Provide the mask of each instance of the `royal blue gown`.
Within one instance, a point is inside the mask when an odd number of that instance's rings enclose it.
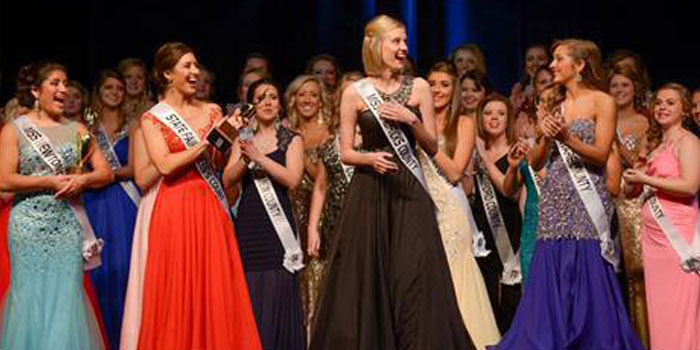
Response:
[[[103,317],[110,349],[119,349],[119,343],[124,305],[129,272],[131,247],[137,211],[137,206],[124,189],[118,180],[100,189],[91,191],[86,191],[84,195],[85,207],[96,236],[104,240],[105,245],[101,255],[102,265],[91,272],[91,279],[96,290]],[[117,135],[113,148],[121,164],[128,164],[128,155],[129,143],[128,136],[123,132]]]

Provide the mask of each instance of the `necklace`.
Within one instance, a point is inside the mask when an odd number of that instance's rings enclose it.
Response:
[[[261,153],[266,154],[272,152],[276,147],[276,138],[272,139],[268,138],[265,138],[261,135],[260,137],[256,138],[253,139],[255,146],[259,149]]]

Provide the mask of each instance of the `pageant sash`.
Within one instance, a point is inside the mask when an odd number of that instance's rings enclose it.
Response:
[[[339,160],[340,165],[341,164],[346,180],[348,184],[350,183],[355,170],[354,166],[348,165]],[[340,148],[339,135],[336,135],[335,140],[335,146],[338,152],[339,157],[340,155]]]
[[[303,260],[303,254],[298,241],[290,224],[286,216],[269,177],[265,176],[253,180],[262,201],[267,214],[273,225],[280,241],[285,251],[283,261],[283,265],[291,274],[299,270],[304,267]]]
[[[662,230],[680,259],[680,266],[683,272],[700,274],[700,216],[698,219],[695,226],[694,236],[692,246],[687,243],[667,217],[657,196],[654,194],[649,199],[650,208],[654,218]]]
[[[482,199],[482,203],[490,229],[493,235],[496,247],[501,261],[503,265],[503,275],[500,283],[508,285],[516,285],[522,281],[520,262],[518,255],[514,253],[506,226],[500,210],[495,190],[491,181],[485,171],[478,171],[476,178]]]
[[[55,149],[50,139],[25,116],[21,116],[15,120],[16,125],[30,143],[36,152],[49,167],[55,175],[62,175],[66,174],[66,164],[60,155]],[[84,269],[89,270],[93,269],[101,265],[100,253],[104,244],[104,240],[96,238],[88,217],[81,200],[69,200],[67,202],[71,210],[74,214],[81,227],[83,241],[82,248],[82,254],[84,261]]]
[[[402,162],[422,185],[426,192],[429,192],[424,175],[423,175],[420,164],[406,136],[397,123],[387,121],[382,118],[379,113],[378,107],[384,102],[375,88],[366,80],[361,80],[353,84],[355,88],[373,115],[383,131],[396,154]]]
[[[609,262],[617,270],[619,266],[619,259],[615,245],[611,237],[608,218],[601,199],[588,172],[579,156],[567,146],[559,141],[555,141],[573,183],[597,231],[600,242],[601,251],[603,258]]]
[[[183,143],[188,150],[199,143],[200,139],[197,133],[185,122],[183,118],[178,115],[177,112],[164,102],[161,102],[150,109],[149,113],[153,114],[160,121],[174,132]],[[209,161],[203,157],[199,157],[195,162],[195,166],[202,177],[207,183],[218,199],[225,213],[230,217],[230,210],[224,190],[222,185],[218,179]]]
[[[122,167],[122,166],[114,149],[114,145],[126,135],[126,133],[122,131],[114,142],[114,143],[111,142],[102,124],[101,123],[96,133],[96,138],[97,144],[107,160],[112,170],[115,170]],[[125,180],[127,181],[119,181],[119,184],[132,201],[134,205],[138,207],[141,197],[138,190],[132,181]]]

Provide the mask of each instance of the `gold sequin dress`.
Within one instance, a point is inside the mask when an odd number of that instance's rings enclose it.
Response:
[[[643,265],[641,239],[642,211],[642,199],[639,197],[631,199],[617,198],[615,202],[618,218],[623,257],[629,298],[628,305],[630,321],[645,348],[649,346],[648,320],[647,315],[645,286]],[[633,134],[622,135],[618,133],[621,143],[629,152],[633,152],[635,157],[639,151],[640,140]],[[630,164],[624,164],[626,168]]]

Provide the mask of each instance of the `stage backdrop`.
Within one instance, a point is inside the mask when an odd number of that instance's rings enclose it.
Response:
[[[201,61],[216,73],[216,101],[232,101],[237,77],[246,54],[255,51],[271,57],[274,76],[284,84],[303,71],[307,60],[318,53],[329,53],[337,57],[345,70],[361,69],[360,51],[363,26],[375,13],[386,13],[402,18],[408,25],[411,55],[416,58],[420,71],[424,72],[436,61],[443,58],[455,47],[466,42],[475,42],[485,50],[490,80],[499,91],[508,93],[512,84],[520,78],[524,48],[531,42],[551,43],[553,39],[571,37],[589,38],[600,44],[604,54],[621,47],[636,50],[646,59],[655,84],[672,80],[682,82],[692,88],[700,82],[697,65],[700,60],[697,44],[699,15],[691,7],[692,1],[666,0],[662,6],[645,6],[634,1],[606,0],[571,0],[554,2],[541,0],[514,1],[498,0],[343,0],[158,1],[130,0],[108,1],[45,1],[1,0],[0,5],[0,66],[2,70],[1,101],[7,101],[14,89],[14,79],[20,66],[36,59],[51,58],[68,65],[70,77],[91,86],[98,69],[114,66],[122,57],[133,56],[142,57],[150,63],[156,48],[165,41],[182,40],[197,49]]]

